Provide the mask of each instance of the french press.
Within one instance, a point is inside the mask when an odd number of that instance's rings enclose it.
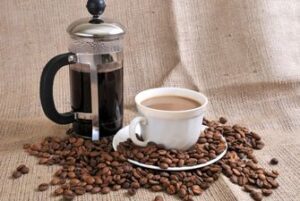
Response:
[[[47,63],[43,70],[40,83],[40,97],[43,110],[46,116],[51,120],[59,124],[68,124],[72,123],[72,132],[77,135],[84,137],[92,138],[92,140],[97,140],[101,137],[113,135],[122,127],[123,117],[123,46],[122,42],[125,32],[122,25],[112,20],[101,17],[105,9],[106,5],[104,0],[88,0],[87,5],[87,9],[93,17],[80,19],[72,23],[67,30],[70,36],[69,49],[70,52],[56,56]],[[54,78],[59,69],[68,65],[69,66],[71,105],[72,111],[65,113],[59,113],[55,107],[53,95],[53,86]]]

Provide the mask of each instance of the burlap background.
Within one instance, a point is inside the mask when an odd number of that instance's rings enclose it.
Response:
[[[119,20],[127,27],[125,63],[126,124],[134,115],[133,97],[136,93],[147,88],[163,86],[179,86],[201,91],[209,96],[210,104],[207,116],[212,119],[222,115],[228,116],[231,122],[243,124],[260,133],[266,143],[264,150],[256,152],[261,165],[269,169],[268,161],[273,157],[279,158],[279,165],[275,167],[281,174],[279,178],[280,187],[268,200],[300,200],[300,83],[300,0],[143,0],[107,0],[108,5],[105,15]],[[0,6],[0,61],[1,65],[0,100],[0,200],[6,201],[35,200],[53,200],[50,194],[54,189],[41,193],[34,192],[37,185],[48,181],[56,167],[37,166],[35,158],[27,156],[22,150],[22,143],[36,142],[47,135],[63,135],[67,127],[57,125],[46,119],[42,112],[39,100],[39,80],[43,66],[53,56],[67,51],[67,39],[66,28],[73,20],[89,15],[85,9],[85,0],[2,0]],[[230,183],[227,178],[222,177],[197,200],[250,200],[249,196],[238,187]],[[56,104],[62,112],[69,110],[69,93],[68,70],[64,69],[57,77],[55,87]],[[123,192],[113,193],[107,195],[85,195],[76,200],[152,200],[156,194],[141,189],[134,198],[127,198]],[[9,179],[12,169],[21,163],[26,163],[31,168],[31,173],[17,180]],[[177,200],[176,198],[163,194],[166,200]]]

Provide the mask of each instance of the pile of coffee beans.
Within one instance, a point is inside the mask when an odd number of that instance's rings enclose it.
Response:
[[[220,139],[221,134],[227,140],[228,146],[228,151],[224,157],[216,163],[203,168],[190,171],[169,172],[164,170],[160,171],[145,169],[130,164],[127,160],[128,153],[124,154],[121,152],[112,150],[112,138],[104,138],[95,142],[88,140],[71,136],[67,136],[63,138],[55,137],[47,137],[40,144],[25,145],[24,148],[29,154],[39,158],[39,164],[44,165],[58,165],[62,167],[55,172],[51,181],[38,185],[38,190],[43,191],[48,189],[49,185],[58,186],[52,194],[56,196],[62,196],[67,200],[72,200],[75,196],[79,196],[88,193],[95,194],[99,193],[104,194],[126,188],[128,196],[133,196],[139,188],[144,188],[156,192],[162,191],[171,195],[175,195],[185,201],[189,201],[193,200],[193,196],[201,195],[211,184],[217,180],[222,173],[228,177],[230,181],[243,187],[245,191],[249,193],[252,198],[257,201],[262,200],[263,196],[267,196],[272,194],[272,190],[278,187],[279,185],[275,178],[279,175],[277,171],[267,171],[257,165],[257,160],[253,154],[253,149],[262,149],[264,145],[259,135],[250,131],[246,128],[238,125],[231,126],[223,125],[227,121],[225,118],[220,121],[212,121],[204,120],[204,124],[210,127],[205,131],[205,135],[200,138],[201,143],[199,148],[204,151],[203,156],[206,160],[213,158],[213,154],[217,154],[217,147],[222,147],[224,143]],[[191,164],[186,161],[191,157],[196,159],[198,164],[201,157],[192,156],[192,154],[203,154],[199,152],[191,153],[183,158],[176,159],[179,153],[172,150],[167,150],[152,144],[148,146],[159,148],[154,152],[149,155],[143,152],[144,157],[149,157],[153,153],[159,153],[158,158],[171,158],[172,163],[167,163],[171,168],[173,163],[177,165],[180,159],[184,159],[184,165]],[[159,201],[164,200],[161,196],[157,196],[152,200]],[[212,144],[214,148],[206,149]],[[136,157],[137,153],[133,153],[132,157]],[[167,152],[172,157],[166,156]],[[161,159],[158,159],[158,165]]]
[[[173,149],[169,150],[165,149],[163,146],[155,144],[150,142],[146,147],[140,147],[136,145],[129,139],[126,141],[119,144],[117,149],[121,153],[127,158],[135,160],[145,164],[151,165],[158,166],[162,169],[167,169],[170,167],[176,167],[191,166],[205,163],[215,158],[223,152],[226,148],[226,144],[222,137],[221,132],[217,130],[212,131],[210,130],[205,130],[201,135],[196,145],[186,151],[182,151]]]
[[[22,164],[21,166],[20,164],[12,174],[12,178],[16,179],[21,177],[22,175],[27,174],[29,173],[29,169],[26,165]]]

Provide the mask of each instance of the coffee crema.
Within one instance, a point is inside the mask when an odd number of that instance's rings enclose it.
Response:
[[[141,104],[147,107],[158,110],[175,111],[180,111],[194,109],[201,106],[201,105],[202,104],[197,101],[186,97],[180,96],[171,95],[167,96],[158,96],[147,99],[141,102]]]

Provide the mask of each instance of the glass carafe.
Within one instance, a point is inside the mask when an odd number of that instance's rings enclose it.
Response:
[[[67,30],[70,36],[69,47],[69,52],[55,57],[48,62],[43,71],[41,79],[40,93],[41,101],[44,112],[48,118],[57,123],[62,124],[68,124],[72,123],[72,133],[84,137],[92,138],[93,140],[97,140],[101,137],[113,135],[122,127],[123,117],[123,46],[122,41],[125,32],[123,26],[116,22],[99,16],[103,13],[105,6],[104,1],[98,0],[89,0],[87,6],[93,17],[81,19],[74,22],[69,26]],[[53,83],[55,75],[60,68],[69,64],[71,104],[72,111],[67,113],[59,113],[55,107],[53,97]]]

